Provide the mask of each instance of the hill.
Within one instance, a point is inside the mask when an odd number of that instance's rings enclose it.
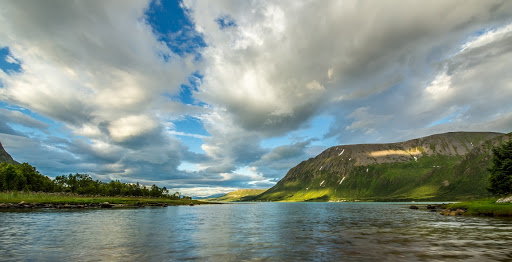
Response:
[[[16,164],[18,164],[5,150],[0,141],[0,163],[5,162]]]
[[[273,187],[254,199],[261,201],[351,201],[355,200],[372,201],[422,200],[458,200],[484,197],[488,195],[485,189],[487,185],[487,170],[492,145],[498,144],[511,136],[499,133],[483,132],[450,132],[452,133],[439,134],[398,143],[347,145],[328,148],[317,156],[301,163],[289,171],[284,178]]]
[[[231,192],[230,192],[222,196],[215,198],[208,199],[208,201],[217,202],[234,202],[250,200],[254,197],[261,194],[267,190],[268,189],[241,189]]]
[[[463,159],[453,170],[452,176],[454,182],[445,188],[443,193],[447,196],[458,196],[463,199],[470,199],[475,195],[487,196],[488,194],[487,190],[489,173],[487,170],[491,165],[492,153],[492,148],[500,145],[512,139],[512,132],[486,141],[473,149],[472,151],[465,155]]]

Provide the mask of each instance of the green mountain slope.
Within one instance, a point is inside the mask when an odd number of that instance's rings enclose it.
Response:
[[[233,202],[250,200],[254,197],[261,194],[267,190],[268,189],[241,189],[231,192],[230,192],[222,196],[217,198],[207,199],[208,201],[221,202]]]
[[[5,150],[0,141],[0,163],[3,162],[13,163],[18,164]]]
[[[474,148],[471,152],[467,154],[461,162],[453,169],[451,173],[453,181],[440,192],[440,196],[446,199],[452,197],[457,197],[460,199],[467,199],[476,198],[473,196],[487,196],[490,194],[487,192],[489,172],[486,170],[491,166],[492,152],[492,148],[500,145],[512,139],[512,132],[486,141],[479,146]]]
[[[484,163],[486,158],[480,154],[488,155],[487,151],[494,140],[498,141],[503,134],[499,133],[477,132],[451,132],[453,133],[440,134],[398,143],[384,144],[371,144],[338,146],[329,148],[316,157],[303,162],[291,169],[283,179],[274,186],[255,198],[261,201],[351,201],[355,200],[374,201],[407,200],[450,200],[463,199],[486,196],[486,177],[485,170],[488,165]],[[483,161],[477,175],[468,173],[477,168],[471,160],[467,159],[476,148],[475,157]],[[461,166],[465,163],[472,164],[468,172]]]

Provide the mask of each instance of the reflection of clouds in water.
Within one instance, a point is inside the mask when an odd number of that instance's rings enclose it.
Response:
[[[319,260],[323,261],[352,260],[380,260],[384,258],[395,261],[435,260],[439,259],[506,260],[512,251],[512,220],[491,218],[467,217],[446,217],[433,212],[427,212],[420,204],[420,210],[410,211],[407,205],[395,205],[387,203],[251,203],[242,204],[210,205],[108,210],[41,210],[29,212],[0,212],[0,250],[2,257],[14,260],[41,260],[64,261],[69,260],[118,261],[169,261],[198,260],[221,261],[262,260]]]

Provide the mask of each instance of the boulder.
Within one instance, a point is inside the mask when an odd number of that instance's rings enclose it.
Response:
[[[464,214],[465,212],[465,210],[459,209],[456,210],[454,215],[459,216]]]
[[[417,206],[413,205],[412,205],[408,208],[411,209],[419,209]]]
[[[105,202],[101,204],[100,207],[103,208],[111,208],[112,206],[109,202]]]
[[[496,201],[496,203],[511,203],[512,201],[512,196],[507,197],[501,198]]]
[[[452,216],[460,216],[464,214],[466,210],[462,209],[455,209],[457,210],[451,209],[443,209],[440,213],[441,215]]]

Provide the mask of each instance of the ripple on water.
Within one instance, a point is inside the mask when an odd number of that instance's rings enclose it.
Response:
[[[1,260],[12,261],[27,260],[50,261],[70,260],[101,261],[176,261],[197,260],[220,261],[340,261],[429,261],[433,260],[502,261],[512,260],[512,220],[506,219],[471,217],[447,217],[423,210],[409,210],[407,205],[384,203],[259,203],[255,204],[213,205],[111,210],[38,210],[30,212],[0,212],[0,246]]]

